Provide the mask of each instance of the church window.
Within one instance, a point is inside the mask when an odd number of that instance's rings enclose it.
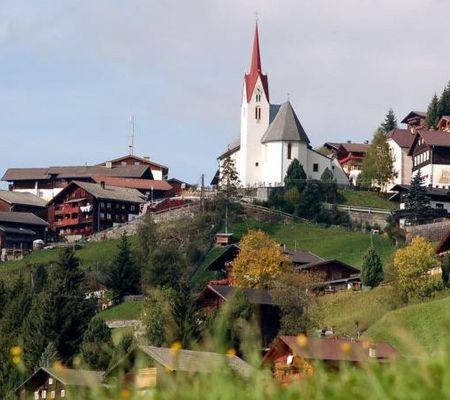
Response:
[[[258,167],[259,165],[259,163],[257,162],[255,162],[255,166]]]
[[[258,88],[256,91],[256,97],[255,95],[256,101],[256,102],[260,102],[261,100],[261,90]]]
[[[255,119],[258,121],[262,120],[261,119],[261,107],[257,106],[255,108]]]
[[[318,163],[314,163],[313,166],[313,172],[318,172],[319,170],[319,165]]]
[[[291,160],[292,158],[292,143],[288,143],[287,152],[287,159]]]

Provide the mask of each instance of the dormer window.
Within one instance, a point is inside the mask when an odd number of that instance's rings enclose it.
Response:
[[[261,100],[261,90],[262,89],[258,88],[256,90],[255,100],[256,102],[260,102]]]
[[[255,109],[255,119],[259,122],[261,119],[261,108],[260,106],[256,106]]]

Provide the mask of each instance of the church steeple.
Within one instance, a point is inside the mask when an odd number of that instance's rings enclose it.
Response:
[[[253,49],[252,53],[251,64],[249,74],[245,74],[245,78],[246,92],[247,101],[248,103],[251,99],[259,76],[261,82],[268,102],[269,98],[268,82],[267,75],[262,74],[261,62],[259,40],[259,36],[258,23],[256,22],[253,44]]]

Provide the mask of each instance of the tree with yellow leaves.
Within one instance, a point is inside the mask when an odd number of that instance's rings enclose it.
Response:
[[[260,230],[254,230],[246,234],[242,239],[240,243],[240,252],[232,266],[232,281],[235,286],[257,288],[268,288],[276,277],[283,271],[283,265],[290,263],[290,259],[284,254],[279,244],[268,236],[268,234]]]
[[[417,297],[421,298],[429,296],[433,290],[435,280],[430,271],[440,266],[440,263],[436,256],[433,246],[427,240],[422,237],[415,237],[407,247],[397,250],[394,256],[393,266],[397,279],[397,284],[403,298],[406,302],[410,301],[412,298]]]

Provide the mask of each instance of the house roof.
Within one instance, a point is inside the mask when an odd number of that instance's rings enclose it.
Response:
[[[408,155],[412,155],[415,146],[419,138],[422,137],[425,143],[429,146],[446,147],[450,147],[450,136],[447,132],[437,131],[421,130],[416,132],[413,142],[409,150]]]
[[[288,101],[283,103],[280,108],[274,119],[261,139],[261,143],[264,143],[278,141],[296,141],[310,143],[309,139],[292,107],[291,103]]]
[[[308,251],[300,250],[294,250],[286,249],[283,251],[285,255],[289,256],[294,264],[307,264],[320,262],[324,261],[324,259]]]
[[[372,360],[369,356],[369,343],[365,341],[356,341],[344,339],[306,338],[302,341],[299,341],[297,336],[280,336],[272,345],[262,362],[263,364],[270,360],[274,360],[285,353],[283,350],[284,345],[288,347],[291,352],[302,358],[312,360],[362,362]],[[378,342],[370,345],[370,347],[375,349],[376,353],[376,358],[378,361],[389,360],[397,358],[401,355],[396,349],[386,342]]]
[[[364,143],[350,143],[346,142],[344,143],[340,143],[339,149],[340,148],[341,148],[348,152],[356,152],[365,153],[369,150],[370,144]]]
[[[56,200],[60,198],[69,190],[75,185],[83,189],[89,193],[93,196],[98,199],[109,200],[115,200],[133,203],[144,203],[145,201],[144,195],[137,190],[136,189],[107,185],[103,188],[101,184],[94,183],[88,182],[76,181],[72,181],[69,185],[56,195],[48,204],[52,204]]]
[[[449,230],[446,235],[442,238],[440,242],[437,246],[435,251],[436,251],[437,254],[442,254],[448,252],[450,249],[450,230]]]
[[[24,205],[36,207],[40,207],[45,208],[46,206],[46,201],[31,193],[25,192],[19,192],[3,190],[0,190],[0,199],[12,205],[16,204],[20,205]]]
[[[108,161],[112,163],[113,163],[122,161],[126,159],[131,158],[137,161],[139,161],[146,164],[158,167],[162,169],[164,169],[168,170],[168,167],[159,163],[157,163],[153,161],[146,157],[141,157],[134,155],[129,154],[129,155],[122,156],[118,158]],[[107,163],[103,163],[99,165],[104,165]]]
[[[34,214],[27,212],[0,212],[0,223],[11,223],[27,225],[48,226],[48,223]]]
[[[254,368],[237,356],[228,356],[223,354],[201,351],[183,350],[179,350],[174,354],[173,349],[158,347],[141,345],[138,348],[147,355],[170,371],[175,371],[199,373],[210,373],[218,369],[223,368],[224,364],[228,365],[231,369],[240,375],[248,378],[254,370]]]
[[[325,142],[324,145],[327,149],[337,151],[341,143],[335,142]]]
[[[126,178],[106,176],[100,176],[98,177],[93,177],[93,180],[97,183],[105,182],[105,184],[112,186],[130,188],[145,190],[151,190],[151,189],[163,191],[168,191],[172,189],[172,187],[167,181],[161,180],[140,179],[134,178]]]
[[[409,119],[416,117],[425,118],[426,118],[427,114],[426,112],[420,111],[411,111],[405,116],[401,122],[402,123],[407,123]]]
[[[391,139],[401,147],[401,148],[408,149],[410,148],[414,140],[415,134],[413,133],[408,129],[402,129],[396,128],[388,133],[388,139]]]
[[[246,296],[251,304],[256,304],[273,305],[275,304],[273,300],[269,290],[261,289],[244,288],[240,288],[222,285],[209,285],[206,287],[217,295],[225,300],[229,300],[234,297],[237,290],[242,291]]]
[[[18,387],[15,391],[16,392],[35,376],[44,372],[51,376],[68,387],[99,388],[103,386],[102,383],[104,372],[100,371],[79,370],[63,368],[49,368],[41,367],[36,371]]]
[[[98,165],[96,166],[71,166],[40,168],[11,168],[7,170],[2,178],[3,181],[39,180],[48,180],[53,177],[56,179],[65,179],[88,178],[95,176],[111,176],[135,178],[141,178],[150,167],[147,165],[140,165],[118,166],[110,168],[102,165]]]
[[[225,262],[229,259],[234,259],[239,251],[239,247],[234,244],[220,247],[215,247],[208,252],[207,257],[209,258],[207,261],[205,257],[205,264],[202,263],[205,270],[217,270],[219,266]]]
[[[346,270],[351,274],[356,274],[360,272],[360,270],[341,261],[334,259],[330,259],[332,260],[324,260],[316,262],[313,262],[305,265],[301,265],[296,267],[297,270],[309,270],[330,265],[335,265],[342,269]]]
[[[18,234],[32,236],[36,235],[36,231],[35,233],[33,230],[21,228],[7,227],[0,225],[0,231],[2,231],[6,233],[14,234]]]
[[[218,157],[218,159],[222,159],[227,157],[240,149],[240,137],[238,137],[232,141],[227,147]]]

